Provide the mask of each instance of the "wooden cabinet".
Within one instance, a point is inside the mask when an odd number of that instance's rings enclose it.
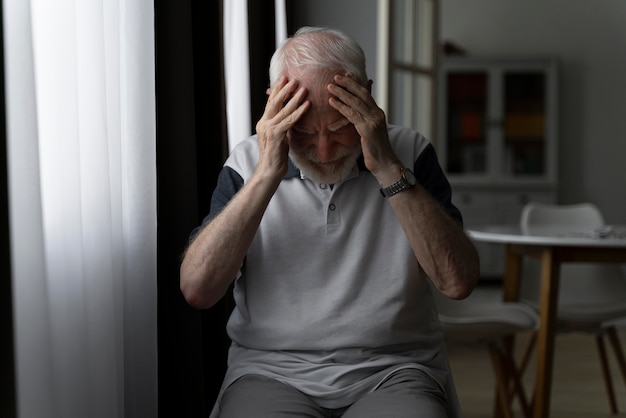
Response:
[[[517,224],[524,204],[530,201],[556,203],[557,181],[557,65],[555,59],[497,59],[456,57],[442,59],[439,83],[439,137],[436,143],[440,161],[452,185],[454,202],[462,212],[466,227],[497,223]],[[504,248],[490,244],[479,244],[482,275],[486,277],[500,277],[503,272]]]

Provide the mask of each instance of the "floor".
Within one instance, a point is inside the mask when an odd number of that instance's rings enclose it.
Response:
[[[614,370],[613,380],[620,414],[611,416],[602,377],[594,339],[590,335],[576,334],[568,334],[557,337],[552,390],[551,418],[626,418],[626,385],[617,369],[617,364],[611,350],[609,356],[609,361]],[[448,345],[450,362],[462,408],[466,418],[484,418],[493,416],[494,384],[493,373],[487,352],[476,348]],[[477,288],[478,294],[486,299],[500,298],[500,288],[491,284]],[[525,376],[525,382],[528,392],[532,385],[534,357]],[[626,352],[626,328],[620,328],[620,338]],[[526,337],[522,336],[518,341],[519,353]],[[522,416],[516,404],[516,417]]]

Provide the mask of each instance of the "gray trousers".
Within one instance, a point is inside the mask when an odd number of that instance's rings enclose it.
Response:
[[[447,418],[446,396],[442,388],[426,374],[417,369],[403,369],[392,374],[374,391],[367,394],[351,405],[337,409],[322,408],[307,396],[294,388],[277,380],[258,375],[247,375],[237,380],[225,390],[219,408],[219,418],[280,418],[285,417],[308,418],[332,418],[336,417],[351,418],[381,418],[385,417],[404,418]]]

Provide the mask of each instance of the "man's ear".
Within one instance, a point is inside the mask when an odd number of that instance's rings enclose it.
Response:
[[[268,97],[271,93],[271,89],[268,87],[266,90],[266,94]]]

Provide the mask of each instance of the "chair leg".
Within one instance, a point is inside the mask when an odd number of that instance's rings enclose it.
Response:
[[[604,335],[600,334],[596,336],[596,342],[598,350],[602,372],[607,393],[611,414],[617,414],[617,408],[614,390],[612,382],[611,373],[608,364],[608,359],[606,353],[606,349],[604,343],[603,336]]]
[[[537,332],[532,332],[530,335],[525,347],[524,351],[520,360],[519,371],[520,375],[523,375],[528,364],[537,340]]]
[[[515,369],[517,376],[521,386],[522,379],[529,362],[535,346],[537,339],[537,332],[532,332],[529,336],[529,338],[525,345],[524,350],[520,359],[519,365]],[[528,407],[522,406],[522,408],[527,409],[526,417],[532,416],[531,411],[533,410],[534,396],[534,391],[533,396],[529,402],[525,399],[524,404]],[[509,396],[513,397],[516,393],[516,389],[514,385],[509,388]],[[512,367],[515,367],[514,363]]]
[[[495,404],[494,416],[499,417],[503,416],[506,417],[512,416],[512,401],[517,396],[523,415],[528,418],[531,416],[531,408],[526,396],[519,371],[515,363],[512,352],[505,347],[492,342],[489,347],[493,366],[496,377],[496,384],[497,396]],[[509,389],[509,382],[513,384]]]
[[[495,374],[497,398],[495,399],[496,409],[494,412],[494,416],[504,416],[504,418],[513,418],[510,399],[508,393],[507,377],[502,364],[500,351],[498,348],[496,343],[491,343],[489,346],[489,351],[491,358],[492,366]]]
[[[619,367],[624,384],[626,385],[626,361],[624,355],[617,332],[616,328],[613,326],[606,328],[607,335],[610,342],[613,348]]]
[[[521,409],[525,417],[529,418],[532,414],[531,411],[531,407],[528,401],[522,382],[522,376],[518,368],[515,364],[514,358],[512,352],[505,352],[502,359],[507,374],[510,378],[512,385],[511,390],[507,391],[510,399],[514,399],[511,395],[517,396]]]

